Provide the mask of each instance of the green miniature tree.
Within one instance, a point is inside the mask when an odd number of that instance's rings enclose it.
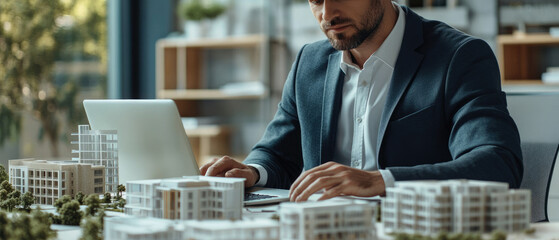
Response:
[[[491,238],[489,239],[494,240],[506,240],[507,238],[507,234],[504,232],[500,230],[496,230],[491,233]]]
[[[32,226],[33,226],[31,230],[32,234],[34,237],[34,239],[50,239],[55,237],[56,236],[56,232],[50,228],[50,227],[52,223],[49,217],[49,214],[42,211],[39,208],[31,212],[32,222]]]
[[[98,217],[93,217],[91,216],[86,218],[84,222],[81,224],[82,230],[82,235],[80,239],[83,240],[99,240],[103,239],[102,236],[102,229],[103,229]]]
[[[122,197],[123,192],[127,191],[126,190],[126,188],[123,184],[119,184],[117,188],[118,194],[118,196]]]
[[[19,190],[16,190],[12,191],[12,192],[8,194],[8,198],[11,199],[9,198],[19,199],[21,196],[21,192]],[[19,205],[19,200],[18,203]]]
[[[0,202],[1,202],[8,199],[8,193],[5,189],[1,189],[0,192]]]
[[[8,194],[12,192],[14,190],[12,185],[10,184],[8,180],[4,180],[0,185],[0,189],[2,189],[6,190]]]
[[[7,239],[7,229],[8,221],[7,214],[3,211],[0,210],[0,239]]]
[[[9,179],[9,177],[6,171],[4,166],[0,164],[0,182],[8,181]]]
[[[29,192],[27,192],[21,196],[21,201],[22,209],[29,212],[30,210],[30,206],[35,203],[35,199],[32,193],[28,191]]]
[[[82,191],[78,191],[78,192],[75,197],[75,200],[77,200],[81,206],[82,204],[83,206],[84,202],[85,196]]]
[[[105,211],[102,209],[101,209],[98,214],[99,223],[101,224],[101,229],[105,228],[104,227],[104,218],[106,215]]]
[[[59,212],[61,216],[63,226],[64,225],[79,225],[82,217],[82,214],[80,210],[80,206],[78,202],[76,200],[72,200],[72,201],[65,203],[64,204],[61,208]]]
[[[125,207],[126,203],[126,200],[122,198],[120,199],[119,199],[117,203],[117,207],[121,208],[121,209]]]
[[[90,194],[85,200],[85,205],[87,205],[86,211],[85,214],[87,216],[94,216],[97,212],[100,207],[100,201],[97,195],[93,194]]]
[[[65,195],[58,199],[57,199],[53,205],[54,206],[56,207],[58,213],[60,210],[65,203],[72,201],[72,200],[71,196],[67,195]]]
[[[0,208],[4,209],[8,211],[12,211],[18,204],[19,206],[19,199],[12,198],[8,198],[8,199],[1,202],[0,204]]]
[[[111,203],[111,194],[109,192],[105,192],[107,193],[104,193],[103,202],[104,203]]]
[[[449,240],[448,235],[449,234],[445,231],[441,231],[443,232],[439,232],[436,237],[435,239],[438,240]]]
[[[9,235],[8,239],[30,239],[28,240],[34,239],[31,233],[32,223],[30,216],[27,214],[16,214],[11,216],[11,222],[8,227],[8,235]]]

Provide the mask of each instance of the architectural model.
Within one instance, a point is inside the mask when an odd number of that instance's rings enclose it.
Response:
[[[45,204],[52,205],[56,200],[64,195],[68,195],[73,196],[80,191],[86,194],[102,194],[104,191],[105,181],[105,168],[102,166],[93,166],[90,164],[83,164],[73,161],[52,161],[28,159],[21,159],[19,160],[9,160],[9,179],[14,188],[23,193],[30,191],[34,196],[37,204]]]
[[[487,233],[497,229],[510,232],[521,231],[528,228],[530,220],[530,190],[509,190],[507,183],[461,180],[449,180],[447,181],[410,181],[396,182],[395,188],[388,188],[386,192],[386,198],[383,202],[382,209],[382,216],[385,232],[389,233],[400,232],[413,234],[434,235],[440,232]]]
[[[126,183],[127,195],[127,203],[125,207],[125,213],[138,216],[172,219],[183,219],[181,220],[194,219],[200,220],[207,219],[240,219],[241,217],[244,192],[244,179],[236,178],[209,177],[203,176],[189,176],[181,178],[130,181]]]
[[[107,239],[117,240],[140,239],[144,240],[167,239],[183,239],[200,240],[204,239],[223,240],[279,240],[279,222],[269,219],[250,219],[231,221],[233,220],[207,220],[199,221],[195,220],[181,221],[174,221],[163,219],[129,217],[113,217],[105,219],[104,238]]]
[[[288,202],[280,204],[279,214],[280,216],[280,239],[286,240],[325,239],[377,239],[374,212],[377,204],[361,200],[334,199],[325,201],[297,203]]]
[[[101,165],[105,167],[105,192],[109,192],[116,193],[119,181],[118,174],[118,138],[116,130],[91,130],[89,125],[78,125],[78,133],[72,133],[73,136],[77,136],[78,141],[72,141],[72,144],[76,144],[78,149],[72,150],[72,153],[78,154],[78,157],[72,159],[80,163],[96,165]]]

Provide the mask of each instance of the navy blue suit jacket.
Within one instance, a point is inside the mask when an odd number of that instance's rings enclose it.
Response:
[[[461,178],[507,182],[512,187],[519,187],[523,171],[518,130],[507,110],[505,94],[501,91],[499,69],[493,52],[485,42],[462,33],[441,22],[424,19],[403,6],[406,17],[405,33],[390,85],[385,108],[380,121],[378,156],[379,167],[391,171],[396,180],[437,179],[452,179]],[[304,46],[300,51],[287,78],[277,112],[262,138],[253,149],[244,163],[256,163],[264,167],[268,173],[267,187],[288,188],[303,171],[333,160],[338,119],[340,112],[344,75],[340,68],[341,51],[334,50],[326,40]]]

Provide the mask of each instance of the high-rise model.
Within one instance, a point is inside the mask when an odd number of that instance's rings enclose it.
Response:
[[[78,141],[72,141],[72,144],[77,144],[77,149],[72,150],[72,153],[77,154],[79,156],[72,159],[82,163],[96,165],[101,165],[105,167],[105,192],[111,192],[115,193],[119,191],[117,188],[119,183],[118,170],[118,138],[116,130],[91,130],[89,125],[78,125],[78,133],[73,133],[72,135],[77,137]]]

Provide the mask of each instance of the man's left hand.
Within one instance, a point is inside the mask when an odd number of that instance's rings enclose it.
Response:
[[[290,189],[290,201],[297,202],[306,201],[313,194],[324,189],[323,195],[317,200],[323,200],[342,195],[349,195],[363,197],[370,197],[378,195],[384,195],[385,191],[385,184],[380,171],[368,171],[352,168],[348,166],[333,162],[329,162],[302,173],[292,185]]]

